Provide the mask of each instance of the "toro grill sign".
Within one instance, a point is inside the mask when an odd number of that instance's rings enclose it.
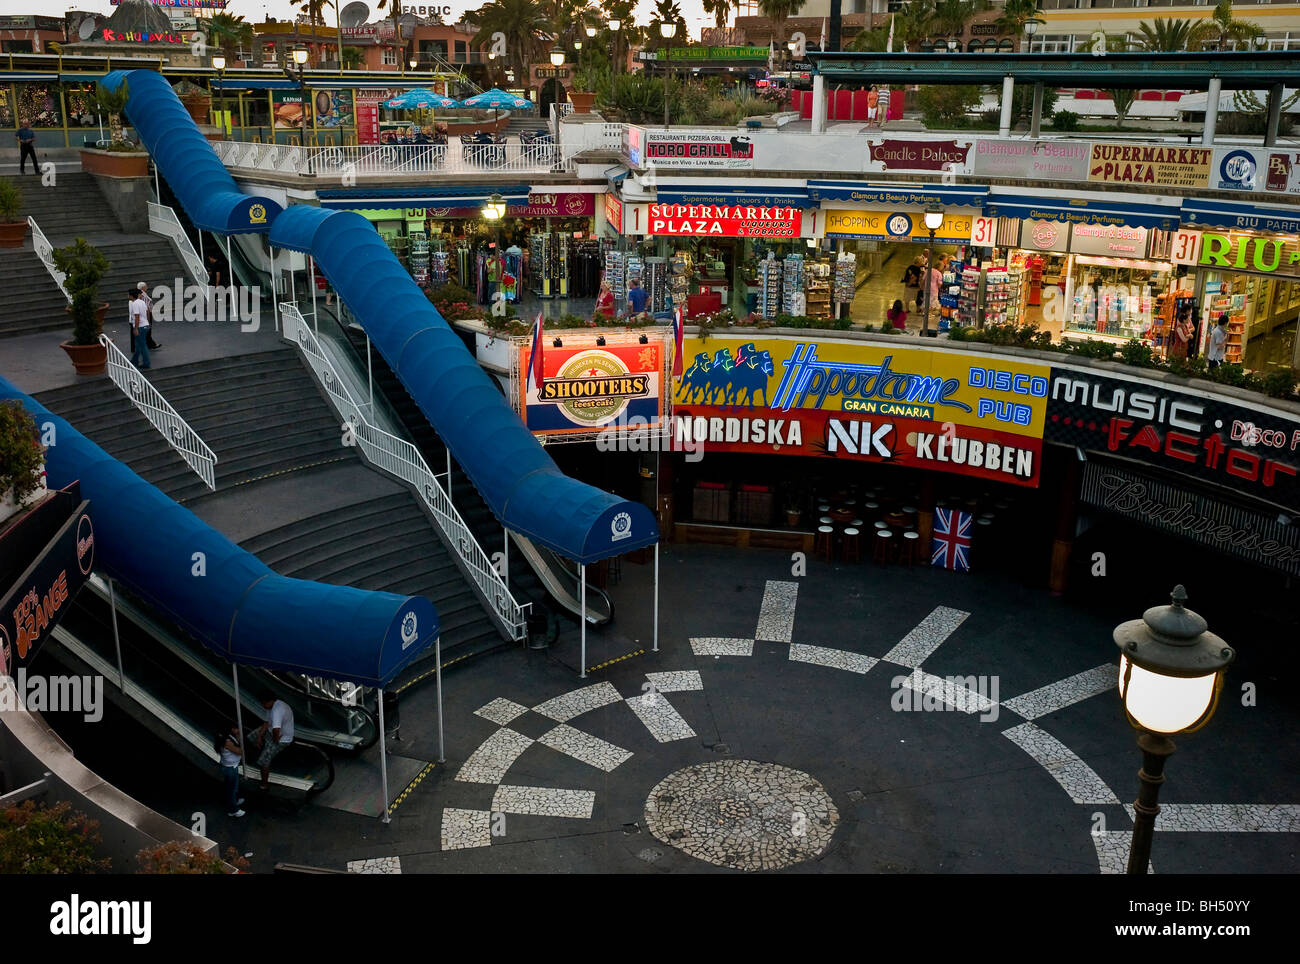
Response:
[[[1044,440],[1111,454],[1189,476],[1300,511],[1300,419],[1279,412],[1244,408],[1201,395],[1186,394],[1152,385],[1065,369],[1053,369]]]
[[[691,235],[741,237],[800,237],[802,229],[802,211],[798,208],[787,206],[730,205],[722,204],[679,204],[653,203],[648,206],[648,235]]]
[[[525,341],[520,347],[520,373],[519,398],[527,427],[536,434],[558,435],[597,431],[612,423],[622,425],[633,419],[644,419],[638,423],[657,428],[663,409],[663,346],[660,342],[593,348],[543,348],[544,377],[540,390],[529,377],[528,366],[531,344]]]

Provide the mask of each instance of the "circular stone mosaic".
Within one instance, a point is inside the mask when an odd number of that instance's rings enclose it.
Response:
[[[651,792],[644,807],[648,829],[658,840],[708,863],[743,870],[769,870],[778,869],[821,856],[828,845],[839,821],[838,811],[824,787],[807,773],[773,764],[742,760],[722,760],[685,768],[666,777]]]

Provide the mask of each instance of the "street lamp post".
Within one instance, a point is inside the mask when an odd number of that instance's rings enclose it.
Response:
[[[307,158],[307,176],[312,176],[312,155],[308,149],[307,136],[307,114],[309,107],[305,83],[305,66],[309,57],[309,50],[302,45],[294,47],[292,54],[293,67],[285,66],[285,73],[291,79],[297,81],[301,100],[300,126],[302,146]]]
[[[1026,53],[1032,53],[1032,47],[1033,39],[1039,28],[1039,23],[1035,20],[1028,20],[1024,25],[1024,29],[1027,39]]]
[[[1120,651],[1119,690],[1128,722],[1139,731],[1137,741],[1143,756],[1133,835],[1126,873],[1145,874],[1149,866],[1155,820],[1159,812],[1158,798],[1166,760],[1176,751],[1171,735],[1195,731],[1206,724],[1214,713],[1226,669],[1236,654],[1220,637],[1207,631],[1207,622],[1198,614],[1185,608],[1187,593],[1180,584],[1171,593],[1171,605],[1148,608],[1141,619],[1128,621],[1115,628],[1113,638]]]
[[[618,18],[611,18],[608,22],[609,30],[615,34],[613,74],[617,75],[619,71],[619,54],[621,42],[619,32],[623,22]]]
[[[496,245],[496,256],[499,260],[501,254],[500,222],[506,211],[506,203],[500,194],[494,193],[483,206],[483,214],[485,219],[493,225]],[[494,304],[493,300],[494,292],[489,296],[489,302]],[[498,265],[498,275],[500,270]]]
[[[924,214],[924,221],[929,234],[929,247],[927,251],[927,270],[925,278],[924,314],[922,324],[922,336],[929,336],[929,321],[931,308],[932,274],[935,270],[934,245],[936,231],[942,226],[944,218],[944,211],[942,207],[932,206],[927,208]]]
[[[665,44],[664,48],[665,58],[664,99],[664,125],[666,130],[669,126],[669,83],[671,76],[671,68],[670,64],[671,58],[669,46]],[[671,40],[675,35],[677,27],[675,22],[663,21],[659,26],[661,37],[666,40]]]
[[[226,59],[224,55],[217,55],[212,58],[212,65],[217,72],[217,89],[218,107],[217,112],[218,116],[222,116],[224,81],[224,74],[227,64]],[[221,123],[224,130],[224,118]]]
[[[583,42],[580,40],[574,40],[574,48],[577,54],[577,67],[579,71],[582,69],[582,52]]]

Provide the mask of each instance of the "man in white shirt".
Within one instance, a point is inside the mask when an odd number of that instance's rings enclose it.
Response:
[[[131,362],[142,370],[151,368],[148,343],[150,326],[148,309],[138,289],[133,289],[130,293],[130,303],[129,308],[131,328],[134,336],[133,340]]]
[[[270,764],[279,753],[294,740],[294,722],[292,710],[284,701],[275,699],[270,693],[264,693],[260,700],[261,704],[267,711],[267,719],[258,730],[258,741],[261,751],[257,762],[261,771],[261,790],[269,789]],[[268,731],[271,738],[267,739]]]
[[[1216,326],[1210,332],[1208,338],[1208,346],[1206,356],[1209,368],[1214,369],[1220,366],[1225,358],[1225,348],[1228,337],[1228,315],[1224,313],[1219,316]]]
[[[153,301],[148,292],[148,286],[146,282],[140,281],[137,286],[144,300],[149,317],[152,319],[152,311]],[[157,350],[161,347],[154,339],[152,333],[152,327],[150,327],[147,341],[149,350]]]

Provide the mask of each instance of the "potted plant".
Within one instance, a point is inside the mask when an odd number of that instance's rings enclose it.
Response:
[[[196,125],[204,125],[208,123],[209,112],[211,103],[211,95],[208,90],[189,81],[183,80],[174,85],[173,89],[182,103],[190,114]]]
[[[81,150],[82,169],[91,173],[116,177],[148,177],[148,153],[126,139],[123,128],[122,118],[129,96],[128,84],[124,81],[114,90],[101,84],[96,86],[95,93],[96,110],[109,117],[110,139],[108,147],[86,147]]]
[[[98,342],[109,303],[99,301],[97,287],[109,267],[109,262],[98,249],[86,242],[85,238],[77,238],[72,244],[52,251],[56,268],[65,274],[64,287],[72,301],[67,309],[73,321],[73,337],[71,341],[61,343],[61,348],[69,355],[79,375],[101,374],[106,368],[107,348]]]
[[[17,400],[0,403],[0,523],[38,499],[45,492],[44,473],[44,454],[35,420]]]
[[[578,68],[573,75],[573,87],[567,92],[576,114],[590,114],[597,97],[596,91],[601,79],[599,72],[592,68]]]
[[[21,247],[26,236],[28,225],[26,219],[20,217],[23,201],[21,191],[10,178],[0,178],[0,247],[13,248]]]
[[[791,501],[785,506],[786,524],[791,527],[796,527],[800,524],[802,513],[801,507],[797,502]]]

